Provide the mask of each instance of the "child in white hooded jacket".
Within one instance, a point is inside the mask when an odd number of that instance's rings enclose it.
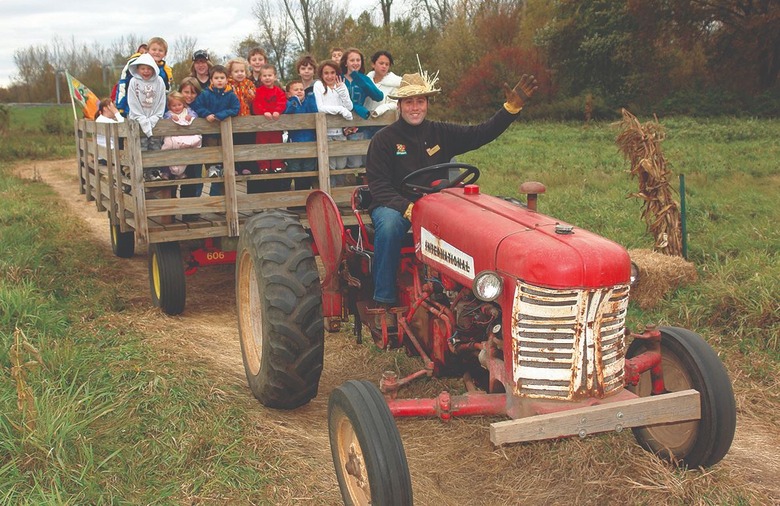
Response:
[[[141,151],[152,150],[159,150],[162,142],[160,138],[152,136],[152,131],[165,112],[166,96],[165,83],[158,73],[156,63],[150,54],[142,54],[129,66],[129,70],[133,77],[128,84],[127,93],[129,113],[127,118],[137,121],[143,133],[141,137]],[[144,177],[148,180],[160,179],[159,169],[144,169]]]

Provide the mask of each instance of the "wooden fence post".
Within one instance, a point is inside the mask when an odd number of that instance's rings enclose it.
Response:
[[[235,165],[233,146],[233,139],[232,118],[228,118],[220,122],[221,145],[223,165],[223,175],[225,190],[225,199],[227,228],[229,237],[235,237],[239,235],[238,210],[236,196]]]
[[[146,210],[145,199],[145,188],[143,178],[143,160],[140,143],[140,127],[137,122],[132,120],[127,122],[129,129],[127,144],[129,153],[131,186],[135,203],[135,210],[134,214],[136,227],[136,237],[139,243],[148,243],[149,239],[149,233]]]
[[[328,148],[327,121],[325,113],[317,112],[315,119],[315,127],[317,147],[317,154],[319,171],[318,172],[319,185],[321,190],[330,193],[329,159]]]

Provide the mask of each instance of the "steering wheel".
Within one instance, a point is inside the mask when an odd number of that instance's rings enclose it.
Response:
[[[479,169],[473,165],[457,162],[449,162],[421,168],[414,171],[405,176],[401,183],[404,188],[425,194],[436,193],[444,189],[456,186],[462,184],[472,184],[477,181],[480,175]],[[432,172],[437,172],[451,169],[466,169],[461,173],[452,181],[444,180],[433,186],[424,186],[411,183],[410,181],[428,174]]]

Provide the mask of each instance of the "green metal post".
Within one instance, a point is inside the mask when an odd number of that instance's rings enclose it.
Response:
[[[680,188],[679,187],[680,195],[681,219],[682,249],[683,258],[688,259],[687,229],[686,203],[685,202],[685,178],[684,174],[680,174],[679,178]]]

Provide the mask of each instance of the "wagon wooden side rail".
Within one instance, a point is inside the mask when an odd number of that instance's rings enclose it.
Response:
[[[80,191],[88,201],[95,201],[98,211],[108,211],[112,225],[124,234],[133,230],[137,244],[148,244],[219,237],[237,237],[243,221],[260,210],[274,208],[303,208],[309,189],[292,189],[280,191],[254,193],[252,181],[290,180],[303,177],[316,178],[315,186],[330,193],[336,202],[345,208],[345,220],[350,220],[346,208],[356,184],[362,184],[365,166],[329,171],[328,157],[365,155],[370,141],[328,141],[327,129],[356,126],[360,128],[377,128],[395,121],[395,115],[389,114],[377,119],[348,121],[338,116],[317,114],[282,115],[276,122],[259,116],[231,118],[216,125],[198,118],[187,128],[162,119],[153,131],[155,136],[188,135],[196,134],[218,136],[219,146],[174,150],[142,151],[140,141],[142,133],[134,120],[119,124],[96,123],[90,120],[81,120],[75,125]],[[236,175],[236,163],[264,160],[284,160],[312,158],[317,160],[318,170],[307,172]],[[220,164],[224,167],[224,176],[216,178],[201,177],[149,182],[144,180],[144,169],[177,165],[207,165]],[[304,129],[315,130],[316,142],[234,145],[234,134],[270,131],[294,131]],[[179,189],[190,185],[206,185],[201,196],[189,198],[176,198]],[[224,185],[224,195],[210,196],[207,189],[218,182]],[[332,186],[330,176],[346,174],[348,183]],[[101,135],[108,139],[102,147],[98,141]]]

